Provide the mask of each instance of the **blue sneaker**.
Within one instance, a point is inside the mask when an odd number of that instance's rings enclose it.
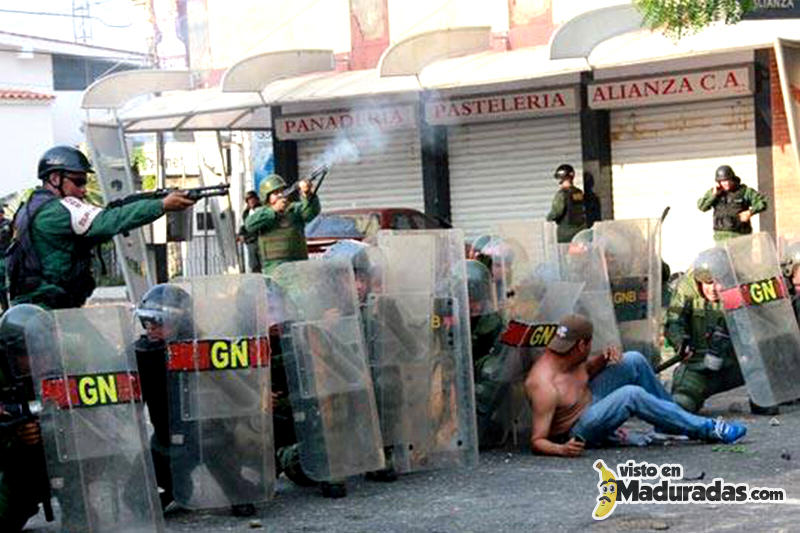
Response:
[[[714,442],[721,442],[726,444],[730,444],[735,442],[746,435],[748,429],[743,424],[735,422],[726,422],[721,418],[707,421],[707,427],[709,439]]]

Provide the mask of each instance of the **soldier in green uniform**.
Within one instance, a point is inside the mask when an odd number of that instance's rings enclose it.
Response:
[[[39,161],[38,176],[43,183],[18,210],[14,218],[14,238],[6,256],[6,267],[12,304],[31,303],[54,309],[82,306],[94,290],[95,284],[91,269],[91,248],[111,239],[115,235],[152,222],[168,211],[182,210],[194,204],[183,192],[174,192],[162,199],[143,199],[121,206],[103,209],[83,201],[86,192],[87,174],[93,171],[85,155],[78,150],[68,146],[57,146],[48,150]]]
[[[800,323],[800,242],[793,242],[782,252],[781,264],[787,287],[791,296],[792,305],[796,320]]]
[[[562,164],[556,169],[554,177],[559,182],[559,188],[553,200],[551,209],[546,218],[557,223],[557,233],[558,243],[569,243],[575,234],[587,228],[583,191],[573,185],[575,174],[574,168],[567,164]]]
[[[706,399],[713,395],[744,385],[744,381],[725,321],[720,298],[720,285],[713,279],[705,251],[696,259],[692,269],[680,280],[667,310],[665,322],[665,336],[673,346],[683,350],[686,356],[673,375],[672,394],[675,402],[689,412],[696,413],[701,409]],[[755,414],[777,414],[777,406],[763,407],[751,403],[751,411]]]
[[[298,184],[302,201],[291,203],[281,194],[286,185],[285,181],[277,174],[272,174],[260,186],[260,194],[265,204],[251,213],[245,222],[245,230],[250,233],[257,233],[263,274],[268,274],[278,265],[287,261],[303,260],[308,258],[304,227],[319,214],[321,209],[318,197],[311,192],[310,182],[302,179]]]
[[[261,205],[261,203],[256,192],[252,190],[246,193],[245,200],[247,206],[243,212],[243,225],[241,226],[237,235],[237,241],[245,244],[247,256],[250,272],[257,273],[261,273],[261,263],[258,248],[258,234],[247,232],[244,223],[252,212]]]
[[[752,233],[751,217],[766,210],[768,206],[766,198],[757,191],[741,183],[741,180],[728,165],[722,165],[716,171],[715,179],[718,185],[708,191],[697,202],[699,209],[704,212],[713,208],[713,218],[714,240],[721,241],[729,238]]]

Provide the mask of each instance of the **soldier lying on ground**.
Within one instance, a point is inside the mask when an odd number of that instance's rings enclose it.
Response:
[[[622,356],[617,349],[608,349],[601,355],[590,357],[593,328],[591,322],[581,315],[567,315],[561,319],[558,329],[543,355],[530,370],[525,385],[533,409],[533,427],[531,442],[533,452],[547,455],[580,456],[586,446],[601,446],[607,444],[620,426],[630,418],[635,416],[654,425],[660,432],[684,435],[709,442],[731,443],[743,437],[747,430],[745,425],[702,417],[689,413],[673,402],[656,377],[646,359],[638,352],[627,352]]]

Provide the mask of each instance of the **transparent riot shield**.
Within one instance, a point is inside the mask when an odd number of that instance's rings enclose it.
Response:
[[[493,240],[485,249],[498,265],[492,270],[497,284],[497,295],[500,306],[504,310],[513,298],[516,285],[532,276],[536,266],[542,264],[557,264],[557,225],[553,222],[529,220],[513,220],[500,223],[492,227]]]
[[[721,295],[726,322],[750,397],[757,405],[768,406],[799,398],[800,392],[800,335],[771,237],[764,232],[723,241],[718,248],[713,249],[710,265],[715,281],[722,286]]]
[[[463,254],[463,235],[459,230],[385,231],[378,232],[377,244],[385,259],[380,281],[373,284],[365,319],[385,445],[392,447],[394,466],[398,472],[476,465],[478,450],[475,417],[472,363],[470,353],[469,314],[465,262]]]
[[[186,508],[215,508],[267,501],[273,494],[275,475],[270,390],[270,355],[269,330],[270,320],[265,279],[258,274],[201,277],[186,280],[180,285],[191,297],[191,309],[186,310],[192,319],[187,338],[177,338],[168,343],[167,381],[170,415],[170,451],[174,499]]]
[[[144,421],[140,386],[133,353],[132,312],[126,305],[50,311],[26,324],[25,336],[36,395],[41,404],[40,422],[48,471],[52,487],[62,510],[62,531],[79,532],[123,531],[128,532],[163,531],[160,505]]]
[[[660,246],[661,224],[659,219],[601,220],[592,227],[593,243],[604,248],[615,312],[624,349],[640,351],[651,361],[655,361],[660,357],[661,301],[661,268]]]
[[[235,222],[229,195],[220,197],[214,197],[204,200],[209,202],[214,223],[214,232],[220,254],[220,261],[223,271],[228,274],[240,272],[239,267],[239,256],[237,252]],[[202,185],[207,186],[226,184],[226,172],[218,131],[196,131],[192,133],[197,151]]]
[[[583,283],[554,280],[547,277],[530,276],[518,283],[510,310],[510,317],[500,340],[500,348],[488,362],[480,369],[478,399],[485,413],[478,413],[488,419],[479,421],[484,431],[493,432],[504,442],[510,436],[515,443],[519,440],[526,442],[530,432],[532,419],[530,405],[524,389],[524,382],[528,373],[535,362],[542,354],[557,330],[559,321],[565,315],[574,312],[583,288]]]
[[[362,330],[352,268],[349,261],[339,258],[323,261],[317,260],[283,263],[273,273],[273,280],[283,294],[285,316],[280,339],[303,472],[315,481],[333,481],[355,474],[382,469],[385,465],[375,399]]]
[[[126,146],[120,129],[115,127],[92,125],[86,124],[86,134],[97,174],[98,181],[105,200],[108,202],[136,192],[130,171]],[[143,228],[136,228],[114,237],[115,248],[120,261],[131,301],[137,302],[155,282],[155,269],[147,255]]]
[[[575,312],[587,316],[594,326],[592,349],[592,354],[601,353],[611,345],[621,349],[622,345],[614,307],[611,296],[610,286],[603,249],[591,243],[573,243],[559,245],[559,264],[560,280],[583,283],[583,289],[576,303]]]

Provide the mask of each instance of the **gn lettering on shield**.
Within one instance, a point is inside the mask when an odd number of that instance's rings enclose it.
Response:
[[[116,384],[116,380],[114,375],[97,375],[95,376],[83,376],[78,379],[78,393],[82,405],[89,406],[101,405],[119,403]]]
[[[544,324],[533,327],[531,333],[529,343],[531,347],[546,347],[554,335],[557,329],[557,324]]]
[[[214,341],[211,346],[211,363],[214,368],[220,370],[228,369],[245,368],[249,367],[248,348],[247,339],[242,339],[238,341],[228,341],[222,340]]]

